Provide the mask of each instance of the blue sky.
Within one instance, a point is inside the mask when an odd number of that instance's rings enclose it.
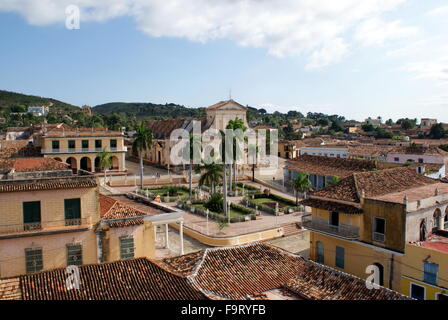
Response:
[[[231,89],[233,98],[241,103],[274,111],[297,110],[340,114],[351,119],[363,120],[368,116],[391,118],[408,117],[412,118],[431,117],[448,122],[448,2],[440,0],[337,0],[284,0],[280,8],[278,1],[232,0],[213,1],[209,0],[71,0],[1,0],[0,5],[0,89],[51,97],[78,105],[86,104],[93,105],[114,101],[163,103],[172,102],[194,107],[204,107],[227,98]],[[80,5],[80,30],[67,30],[65,8],[70,4]]]

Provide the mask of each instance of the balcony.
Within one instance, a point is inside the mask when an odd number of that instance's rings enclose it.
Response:
[[[69,219],[50,221],[45,221],[29,223],[17,224],[4,225],[0,225],[0,237],[32,235],[51,232],[66,232],[71,230],[75,230],[89,228],[91,225],[91,218],[81,218],[79,219]]]
[[[327,220],[316,217],[314,217],[311,214],[302,216],[302,223],[303,227],[312,231],[333,235],[339,237],[350,240],[358,240],[360,236],[359,235],[359,227],[342,224],[340,224],[337,226],[331,225]]]
[[[103,148],[77,148],[57,149],[53,149],[49,148],[51,149],[42,149],[41,152],[43,154],[66,154],[87,153],[98,153],[104,150],[103,149]],[[105,147],[104,149],[107,151],[112,152],[127,152],[127,147],[117,148],[113,148]]]
[[[385,235],[383,233],[373,232],[372,238],[374,242],[384,243],[385,241]]]

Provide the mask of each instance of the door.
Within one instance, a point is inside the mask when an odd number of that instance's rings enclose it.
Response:
[[[23,215],[24,229],[27,230],[40,229],[41,226],[40,221],[41,223],[41,218],[40,201],[34,201],[32,202],[23,202]]]
[[[78,198],[74,199],[65,199],[64,201],[65,215],[66,225],[80,224],[81,215],[80,206],[80,200],[81,199]]]

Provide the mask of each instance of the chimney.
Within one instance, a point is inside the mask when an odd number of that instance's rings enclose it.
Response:
[[[438,196],[440,193],[440,191],[438,187],[435,189],[435,196]]]

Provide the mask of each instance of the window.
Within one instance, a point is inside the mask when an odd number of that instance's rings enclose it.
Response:
[[[433,216],[433,231],[438,230],[441,228],[441,213],[440,209],[436,209]]]
[[[335,262],[336,266],[343,269],[344,267],[344,261],[345,249],[342,247],[336,246],[336,260]]]
[[[76,144],[75,140],[68,140],[68,148],[71,149],[75,149],[76,145]]]
[[[34,201],[32,202],[23,202],[23,214],[24,230],[29,230],[40,229],[41,227],[41,214],[40,201]]]
[[[40,272],[43,268],[42,252],[42,248],[28,248],[25,250],[26,273]]]
[[[424,269],[423,280],[424,282],[435,285],[437,284],[438,264],[428,262],[424,261],[423,264]]]
[[[117,147],[117,140],[113,139],[111,140],[110,141],[110,146],[111,150],[112,148],[116,149]],[[289,154],[290,153],[287,153],[287,158]]]
[[[95,148],[97,149],[101,149],[102,147],[102,140],[95,140]]]
[[[385,242],[385,226],[386,222],[385,219],[375,217],[374,220],[373,231],[374,229],[373,236],[373,241],[378,242]]]
[[[79,197],[74,199],[65,199],[64,202],[65,220],[66,220],[65,224],[68,225],[78,225],[80,224],[81,214],[80,205],[80,201]]]
[[[324,264],[324,244],[322,242],[318,241],[316,243],[316,261],[319,263]]]
[[[59,146],[59,142],[58,140],[54,140],[53,142],[52,140],[52,149],[55,150],[59,150],[60,144]]]
[[[424,159],[420,158],[418,159],[418,163],[424,163]]]
[[[335,227],[339,226],[339,213],[337,212],[331,212],[330,215],[330,225],[333,226],[337,226]]]
[[[81,244],[67,244],[67,265],[82,265],[82,248]]]
[[[445,214],[444,223],[444,229],[447,230],[448,230],[448,213]]]
[[[121,259],[125,259],[134,258],[134,240],[132,236],[128,236],[130,237],[120,237],[120,257]]]
[[[400,159],[397,157],[395,157],[394,160],[395,162],[399,162]]]
[[[412,283],[411,286],[411,297],[418,300],[424,300],[425,298],[425,288],[422,286]]]
[[[82,140],[82,148],[84,149],[88,149],[89,147],[89,140]]]
[[[419,229],[420,235],[420,241],[426,241],[427,234],[426,221],[426,217],[424,220],[423,218],[420,224],[420,231]]]

